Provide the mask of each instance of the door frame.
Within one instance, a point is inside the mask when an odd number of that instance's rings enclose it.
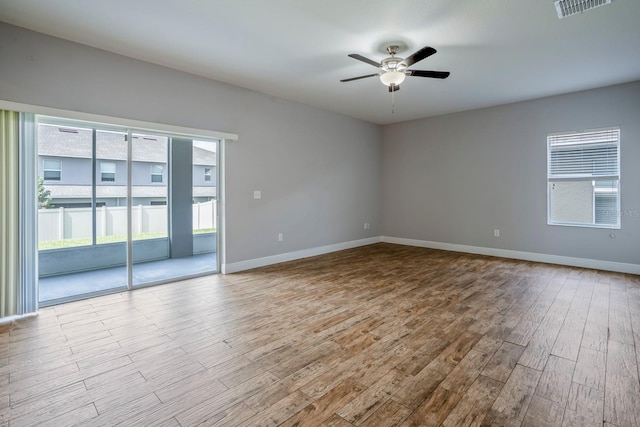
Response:
[[[217,232],[217,273],[225,273],[221,270],[225,264],[226,255],[225,210],[226,187],[225,176],[225,146],[227,142],[239,140],[236,134],[205,129],[179,126],[97,114],[81,112],[9,101],[0,99],[0,109],[70,120],[87,122],[107,126],[130,129],[134,131],[161,133],[178,136],[217,140],[216,166],[217,182],[217,213],[218,217]],[[32,268],[36,283],[25,283],[20,290],[22,297],[30,300],[25,303],[36,311],[39,306],[37,287],[37,260]],[[37,224],[37,209],[32,212],[21,212],[22,218],[29,219],[31,223]],[[35,251],[32,258],[37,259],[37,234],[34,233],[32,246]],[[99,296],[92,293],[83,295],[81,299]],[[115,288],[117,293],[122,290],[119,288]],[[128,237],[128,244],[132,240]],[[128,183],[128,188],[132,187]]]

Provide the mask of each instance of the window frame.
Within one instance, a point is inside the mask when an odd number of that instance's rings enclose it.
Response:
[[[547,158],[547,225],[557,226],[578,227],[602,229],[621,229],[621,133],[620,126],[613,126],[603,128],[556,132],[547,134],[547,142],[546,146]],[[585,174],[581,176],[565,176],[553,175],[551,170],[552,148],[551,142],[553,138],[576,136],[588,134],[611,132],[617,133],[617,140],[615,141],[616,151],[616,162],[617,174],[611,174],[599,175],[592,173],[591,175]],[[593,187],[591,212],[592,211],[592,223],[561,221],[552,221],[552,194],[551,196],[552,184],[559,182],[588,182],[591,181]],[[615,214],[616,224],[596,223],[597,218],[596,209],[596,181],[613,181],[617,183],[616,188],[617,196]]]
[[[163,183],[164,181],[164,165],[162,164],[152,164],[151,167],[151,183],[157,184],[159,183]],[[155,168],[158,167],[162,170],[158,173],[159,172],[154,172],[154,168]],[[159,176],[160,177],[159,181],[155,180],[154,181],[154,177],[158,177]]]
[[[204,167],[204,181],[207,182],[212,182],[212,167]]]
[[[117,164],[116,162],[108,161],[102,161],[101,159],[100,164],[100,182],[105,182],[114,183],[116,182],[117,172]],[[113,165],[113,172],[108,171],[104,171],[103,168],[104,165]],[[113,179],[105,179],[104,173],[109,174],[113,174]]]
[[[62,159],[45,159],[47,158],[43,159],[43,180],[46,181],[62,181]],[[59,166],[58,167],[57,169],[47,168],[46,163],[49,162],[57,162]],[[46,176],[48,171],[49,172],[57,172],[57,178],[51,178]]]

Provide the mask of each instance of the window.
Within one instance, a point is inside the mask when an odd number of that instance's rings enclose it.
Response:
[[[210,168],[205,167],[204,170],[204,180],[208,182],[211,181],[212,175],[212,169]]]
[[[43,176],[44,180],[53,181],[61,181],[61,160],[50,160],[45,159],[43,162]]]
[[[151,168],[151,182],[154,183],[162,183],[163,181],[163,174],[164,166],[162,165],[152,165]]]
[[[115,182],[116,170],[116,164],[111,162],[100,162],[101,182]]]
[[[548,174],[548,224],[555,225],[582,226],[608,228],[620,228],[620,186],[619,157],[620,131],[618,127],[598,130],[551,134],[547,138]]]

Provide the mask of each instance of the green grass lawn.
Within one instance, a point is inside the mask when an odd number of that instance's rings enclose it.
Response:
[[[92,244],[92,238],[79,238],[77,239],[68,239],[52,241],[43,241],[38,243],[38,249],[42,250],[58,249],[81,246],[88,246]],[[97,237],[97,244],[106,244],[111,243],[126,242],[126,235],[114,235],[112,236]],[[168,237],[166,233],[141,233],[133,235],[133,240],[139,240]],[[194,230],[194,234],[200,234],[217,232],[215,228],[206,229]]]

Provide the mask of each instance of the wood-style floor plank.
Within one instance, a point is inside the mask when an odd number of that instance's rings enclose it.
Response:
[[[404,427],[431,426],[440,426],[460,401],[461,396],[441,387],[437,387],[430,396],[421,403],[400,425]]]
[[[486,418],[483,421],[483,425],[519,425],[523,421],[533,397],[537,385],[541,375],[540,371],[518,364],[513,370],[511,375],[501,390]]]
[[[632,346],[614,341],[609,341],[608,348],[604,408],[604,420],[619,426],[636,426],[640,421],[638,409],[638,402],[640,402],[640,384],[638,380],[638,368],[635,356],[635,352]]]
[[[564,418],[563,422],[563,426],[602,426],[604,403],[604,392],[578,383],[572,383]]]
[[[282,424],[283,426],[314,425],[319,425],[328,420],[339,410],[359,396],[361,396],[365,387],[354,381],[349,379],[339,384],[319,399],[314,401],[288,419]]]
[[[571,386],[575,366],[575,362],[552,355],[550,355],[537,387],[535,394],[546,399],[560,404],[564,406],[568,397]]]
[[[579,354],[574,373],[573,380],[575,382],[601,391],[605,391],[606,359],[606,353],[582,347]]]
[[[609,285],[600,283],[596,283],[593,294],[582,339],[581,346],[594,350],[606,353],[609,331],[608,327],[609,311]]]
[[[593,285],[587,282],[583,281],[578,284],[579,288],[566,316],[551,353],[562,358],[576,361],[578,356],[579,350],[591,300]]]
[[[485,366],[482,371],[482,375],[489,377],[502,382],[506,382],[521,356],[525,348],[525,347],[508,342],[505,341]]]
[[[0,327],[0,427],[31,426],[230,426],[459,426],[463,425],[510,426],[640,426],[640,280],[637,276],[388,244],[377,244],[234,274],[203,277],[45,308],[37,316]]]
[[[365,420],[361,425],[365,427],[386,427],[397,426],[411,414],[411,410],[391,399],[384,404],[370,417]]]
[[[504,383],[480,375],[464,395],[464,396],[447,417],[441,425],[446,426],[480,425],[483,420],[486,416],[487,412],[497,397]]]

